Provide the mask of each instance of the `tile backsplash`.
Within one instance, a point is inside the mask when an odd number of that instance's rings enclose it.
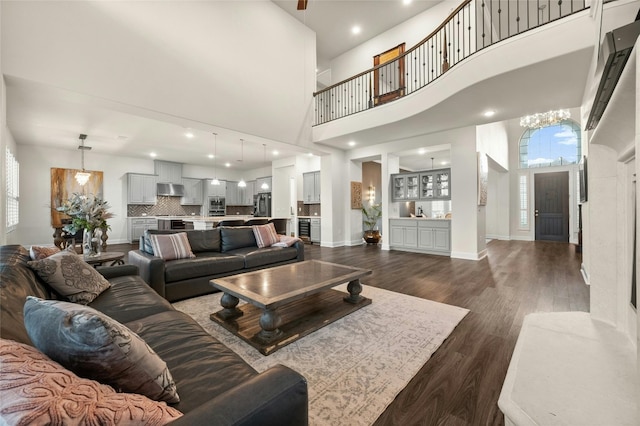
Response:
[[[137,217],[145,215],[152,216],[161,215],[180,216],[201,215],[201,206],[184,206],[180,204],[181,197],[174,197],[158,196],[155,205],[141,205],[131,204],[127,205],[127,216],[132,217]]]
[[[298,200],[297,204],[298,210],[298,216],[315,216],[313,215],[321,216],[321,204],[306,204],[302,201]]]

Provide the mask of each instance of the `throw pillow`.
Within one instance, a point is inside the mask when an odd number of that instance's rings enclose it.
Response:
[[[191,258],[195,257],[191,249],[187,235],[184,231],[179,233],[162,235],[163,234],[153,234],[149,235],[152,244],[154,255],[160,257],[165,260],[170,260],[187,258]]]
[[[46,300],[28,296],[24,306],[24,323],[30,338],[35,346],[55,361],[82,377],[89,378],[112,386],[125,392],[140,393],[152,399],[175,403],[180,402],[175,383],[165,363],[140,337],[125,326],[93,308],[61,301]]]
[[[163,402],[157,402],[137,394],[118,393],[112,387],[87,379],[78,377],[31,346],[10,340],[0,339],[0,423],[15,425],[43,425],[47,424],[70,425],[96,425],[100,424],[119,425],[139,425],[160,426],[182,416],[182,413]]]
[[[61,251],[58,247],[53,247],[37,246],[33,245],[35,246],[31,246],[29,253],[32,260],[40,260],[48,257]]]
[[[48,284],[59,294],[69,300],[76,303],[87,304],[94,300],[97,296],[105,290],[110,287],[110,283],[98,272],[90,265],[83,261],[82,257],[74,253],[67,251],[60,251],[60,252],[48,257],[44,259],[27,262],[28,266],[32,269]]]
[[[272,222],[267,224],[265,225],[253,225],[253,230],[255,237],[258,248],[268,247],[278,242],[279,242],[279,237]]]

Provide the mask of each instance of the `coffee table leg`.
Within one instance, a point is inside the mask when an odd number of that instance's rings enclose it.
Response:
[[[344,301],[355,304],[362,300],[362,296],[359,295],[362,291],[362,286],[359,279],[348,282],[347,289],[349,293],[349,297],[344,297]]]
[[[237,318],[243,315],[243,312],[239,309],[237,307],[239,300],[238,298],[232,295],[227,293],[223,293],[220,301],[221,305],[224,309],[216,314],[224,320],[228,320]]]
[[[259,324],[262,329],[258,334],[258,336],[262,341],[268,342],[281,335],[283,333],[277,328],[281,325],[282,321],[281,317],[276,310],[265,309],[263,312],[262,316],[260,317]]]

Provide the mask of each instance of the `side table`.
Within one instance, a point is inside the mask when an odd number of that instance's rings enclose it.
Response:
[[[86,257],[83,256],[83,260],[87,263],[95,267],[105,265],[103,264],[108,264],[107,266],[121,265],[125,263],[123,259],[125,254],[124,252],[104,252],[96,256]]]

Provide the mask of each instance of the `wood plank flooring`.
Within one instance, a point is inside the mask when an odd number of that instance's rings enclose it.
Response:
[[[589,287],[584,284],[580,272],[580,256],[571,244],[547,242],[495,241],[488,243],[488,257],[480,261],[467,261],[437,256],[382,250],[374,246],[328,248],[306,245],[305,259],[315,259],[372,269],[374,274],[362,280],[364,284],[466,308],[471,310],[450,336],[374,424],[378,426],[391,425],[504,425],[504,419],[496,404],[524,316],[531,312],[572,311],[589,311]],[[132,245],[113,245],[108,249],[123,251],[138,248]]]

